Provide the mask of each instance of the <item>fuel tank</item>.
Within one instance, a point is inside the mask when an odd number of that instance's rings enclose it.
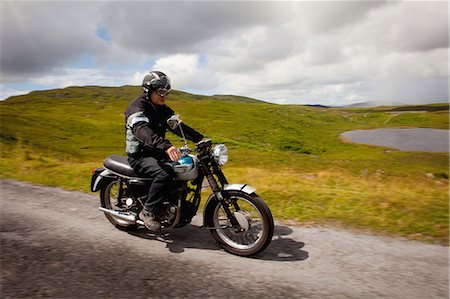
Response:
[[[172,166],[174,170],[175,174],[175,179],[178,180],[192,180],[198,177],[199,173],[199,161],[197,157],[192,155],[182,156],[175,165],[175,162]]]

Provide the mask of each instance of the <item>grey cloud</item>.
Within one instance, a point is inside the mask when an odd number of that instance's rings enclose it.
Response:
[[[1,11],[0,32],[1,48],[0,63],[2,75],[2,81],[7,82],[22,80],[26,76],[43,74],[51,70],[55,67],[67,65],[86,54],[95,54],[105,50],[105,44],[95,34],[96,25],[92,20],[95,15],[91,9],[81,3],[29,2],[3,2]]]
[[[389,34],[390,42],[397,45],[398,49],[411,52],[416,51],[428,51],[440,48],[444,48],[448,47],[449,38],[448,31],[448,2],[435,2],[431,5],[421,2],[402,4],[398,6],[405,6],[400,13],[394,15],[391,21]],[[397,20],[401,17],[401,21]]]
[[[385,1],[323,1],[317,2],[307,1],[305,2],[297,2],[293,11],[293,18],[299,18],[303,19],[302,25],[308,28],[312,33],[319,34],[328,34],[347,26],[355,24],[366,17],[368,13],[387,4]]]
[[[391,3],[384,9],[373,10],[369,18],[364,19],[359,25],[363,30],[350,30],[347,35],[343,37],[346,43],[360,46],[371,47],[380,53],[388,54],[394,52],[424,52],[436,49],[448,47],[448,2],[436,2],[421,1],[417,2],[395,2]]]
[[[134,51],[155,55],[162,53],[167,54],[182,52],[186,53],[200,51],[208,52],[215,49],[203,48],[206,42],[221,37],[225,38],[231,34],[235,34],[242,29],[260,24],[269,25],[280,16],[275,12],[280,9],[276,3],[266,2],[261,3],[241,2],[140,2],[118,3],[108,3],[103,12],[102,23],[110,30],[112,39],[121,45],[129,47]]]
[[[362,19],[372,10],[385,5],[382,1],[354,2],[275,2],[150,2],[108,3],[102,13],[102,23],[110,30],[112,39],[117,43],[133,51],[154,56],[164,54],[189,53],[205,52],[226,58],[236,55],[229,47],[228,43],[242,42],[241,48],[245,47],[246,53],[239,53],[261,62],[282,58],[297,51],[303,51],[307,39],[315,38],[315,34],[330,34],[338,29],[352,24]],[[254,43],[246,43],[245,36],[248,31],[258,27],[264,27],[267,33],[267,40]],[[251,63],[244,61],[248,68],[257,67],[260,63]],[[229,70],[235,70],[232,63],[228,63]]]
[[[376,99],[382,99],[388,101],[398,101],[408,103],[427,103],[448,102],[449,96],[449,84],[448,77],[434,77],[436,78],[421,79],[401,78],[390,80],[375,81],[373,84],[373,91],[372,96]]]
[[[1,68],[3,81],[24,80],[27,75],[45,73],[50,76],[59,75],[55,68],[69,66],[83,55],[93,55],[99,77],[105,73],[104,65],[116,64],[119,68],[141,73],[143,65],[166,60],[169,65],[173,63],[202,74],[214,74],[218,92],[259,96],[284,96],[289,102],[314,97],[331,101],[334,96],[349,101],[353,99],[363,100],[374,95],[370,82],[377,79],[381,82],[399,82],[397,78],[408,77],[419,86],[428,78],[448,77],[446,49],[448,45],[448,2],[349,1],[309,2],[303,1],[270,2],[256,1],[247,2],[175,1],[157,2],[153,1],[111,2],[3,2],[1,13]],[[107,43],[96,36],[97,25],[105,29],[111,40]],[[429,84],[430,98],[442,92],[444,84]],[[175,57],[190,57],[189,53],[203,60],[191,66],[187,61]],[[190,84],[192,76],[187,76],[186,85]],[[440,88],[435,93],[431,87]]]

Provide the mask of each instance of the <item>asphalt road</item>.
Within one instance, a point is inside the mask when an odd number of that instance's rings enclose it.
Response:
[[[37,298],[41,297],[62,298],[142,298],[147,297],[170,298],[380,298],[449,298],[448,256],[448,247],[390,238],[373,236],[357,232],[324,228],[289,227],[277,224],[272,244],[261,254],[253,258],[245,258],[234,256],[220,249],[208,231],[199,229],[201,218],[194,218],[194,223],[184,228],[172,230],[170,234],[159,239],[147,233],[144,229],[132,234],[115,229],[98,210],[98,196],[48,187],[37,186],[13,181],[1,181],[1,298]]]

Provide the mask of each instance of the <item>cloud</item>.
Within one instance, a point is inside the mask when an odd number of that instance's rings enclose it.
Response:
[[[194,55],[178,54],[176,55],[168,56],[157,60],[151,69],[158,70],[163,70],[171,79],[173,88],[185,90],[208,90],[214,88],[216,85],[214,73],[207,69],[201,66],[200,55]]]
[[[84,54],[89,53],[99,54],[107,49],[106,44],[96,36],[92,21],[95,17],[95,10],[81,3],[29,2],[2,2],[0,29],[1,50],[0,63],[3,83],[23,80],[27,76],[31,76],[49,72],[54,68],[74,62]]]
[[[62,86],[71,84],[108,85],[139,84],[147,71],[157,69],[166,72],[172,79],[174,89],[207,93],[239,94],[282,103],[349,103],[356,101],[380,99],[391,96],[419,101],[404,88],[408,86],[423,87],[429,94],[420,93],[424,101],[448,99],[448,91],[440,78],[448,78],[448,2],[333,1],[329,2],[284,1],[216,2],[207,1],[155,2],[136,1],[132,2],[3,2],[1,14],[1,82],[29,82],[46,86]],[[85,57],[91,57],[92,65],[87,66],[81,63]],[[392,92],[396,83],[400,89]]]
[[[449,94],[448,92],[449,88],[448,77],[435,77],[433,78],[424,79],[412,78],[398,78],[390,80],[382,80],[372,81],[371,84],[372,92],[375,96],[389,102],[400,102],[413,104],[428,103],[437,103],[436,99],[440,99],[441,102],[448,102]]]
[[[305,24],[306,28],[287,33],[292,41],[301,40],[295,52],[282,58],[269,60],[259,66],[248,71],[245,67],[238,74],[225,74],[219,88],[219,93],[226,90],[277,102],[325,103],[332,104],[338,101],[345,103],[366,100],[383,99],[389,95],[395,95],[405,101],[418,101],[417,97],[412,97],[410,92],[401,90],[407,86],[404,81],[409,81],[416,86],[421,86],[429,93],[421,98],[425,101],[442,101],[448,99],[448,90],[444,84],[434,84],[438,89],[434,90],[428,82],[434,78],[448,77],[447,63],[448,37],[446,3],[435,3],[431,5],[423,2],[408,3],[355,7],[365,13],[357,18],[350,18],[351,21],[339,22],[345,11],[344,6],[335,13],[336,17],[319,26],[308,20],[304,23],[299,22],[294,24]],[[246,60],[253,57],[253,53],[247,51],[247,55],[236,55],[234,60],[230,57],[215,60],[225,68],[233,66],[247,65]],[[392,85],[396,82],[402,82],[397,92],[380,92],[384,83],[387,90],[392,90]],[[327,16],[329,12],[318,9],[312,11],[311,18],[322,13]],[[333,30],[327,31],[323,29],[333,23]],[[354,14],[356,10],[347,10],[348,15]],[[275,40],[268,35],[264,40],[269,41]],[[422,20],[414,24],[413,20]],[[430,30],[427,37],[422,37]]]
[[[387,3],[383,1],[337,1],[325,2],[321,1],[317,2],[307,1],[303,2],[294,2],[290,11],[291,12],[290,17],[294,20],[296,24],[301,24],[306,30],[312,34],[323,34],[328,35],[346,27],[357,25],[362,20],[366,18],[369,13],[378,8],[383,8]]]
[[[443,48],[447,48],[449,40],[448,33],[448,3],[444,2],[434,2],[430,3],[418,2],[403,2],[397,3],[393,2],[388,9],[374,11],[372,15],[364,22],[364,26],[371,28],[372,46],[377,48],[381,51],[416,52],[425,52],[436,49]],[[354,36],[362,38],[369,44],[367,37],[363,37],[365,31],[361,30]]]
[[[53,74],[41,76],[31,79],[30,82],[35,85],[50,86],[56,87],[58,88],[70,86],[84,86],[88,85],[111,86],[136,85],[140,85],[143,75],[139,73],[136,73],[132,70],[104,70],[88,68],[60,68],[55,70]]]
[[[228,2],[169,2],[131,2],[125,3],[110,2],[103,8],[101,21],[108,29],[112,38],[115,42],[136,52],[152,55],[186,53],[197,53],[207,41],[214,40],[219,36],[234,34],[241,30],[259,23],[270,24],[276,19],[273,12],[279,9],[275,3],[258,3],[242,2],[238,3]]]

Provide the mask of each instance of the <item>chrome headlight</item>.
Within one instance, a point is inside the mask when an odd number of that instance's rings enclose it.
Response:
[[[223,144],[217,144],[213,149],[213,155],[216,162],[221,166],[227,163],[228,159],[228,148]]]

